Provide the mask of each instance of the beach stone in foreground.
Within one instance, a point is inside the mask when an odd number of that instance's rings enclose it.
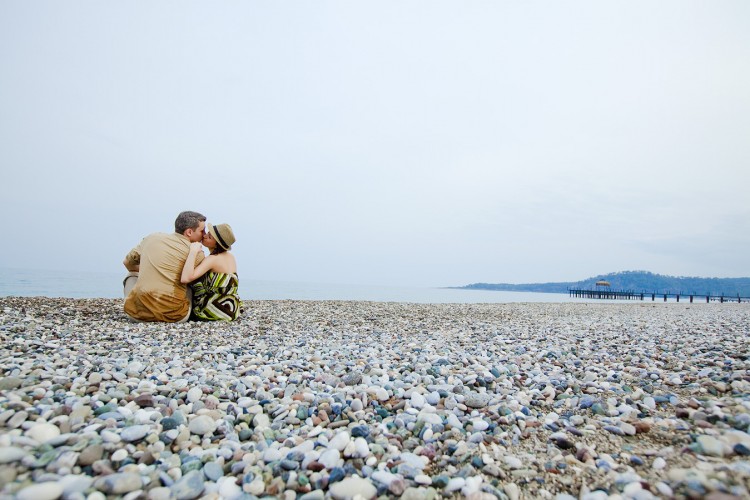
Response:
[[[376,488],[369,480],[356,476],[352,476],[333,484],[330,488],[330,492],[332,497],[337,500],[350,500],[357,496],[366,499],[370,499],[375,497],[377,492]]]
[[[120,495],[138,490],[142,487],[141,475],[134,473],[114,473],[103,477],[96,480],[93,485],[98,490],[108,494]]]
[[[17,500],[55,500],[64,494],[62,485],[56,482],[44,482],[42,483],[36,484],[26,487],[19,492],[16,497]]]
[[[5,390],[11,390],[16,389],[22,386],[23,382],[21,378],[9,376],[11,377],[0,377],[0,391]]]

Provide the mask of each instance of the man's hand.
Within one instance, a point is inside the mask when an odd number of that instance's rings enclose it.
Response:
[[[129,272],[139,272],[139,266],[138,264],[134,264],[130,263],[127,259],[123,261],[123,264]]]

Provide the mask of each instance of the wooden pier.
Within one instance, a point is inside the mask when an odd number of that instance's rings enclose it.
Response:
[[[569,296],[577,298],[613,300],[645,300],[649,298],[654,301],[658,298],[665,302],[669,299],[674,298],[678,302],[682,299],[688,299],[691,304],[696,300],[705,301],[706,303],[713,302],[735,302],[739,303],[744,302],[750,302],[750,297],[742,297],[738,294],[734,296],[721,294],[717,295],[709,293],[702,294],[693,292],[688,293],[678,292],[647,292],[643,291],[639,292],[628,290],[612,290],[600,288],[595,290],[585,289],[569,289]]]

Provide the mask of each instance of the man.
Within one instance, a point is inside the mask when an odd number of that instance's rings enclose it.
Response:
[[[190,249],[190,243],[201,241],[204,234],[206,217],[196,212],[186,211],[179,214],[175,221],[175,232],[170,234],[164,233],[154,233],[146,237],[125,256],[123,264],[130,273],[123,283],[125,298],[124,310],[131,318],[140,321],[184,322],[190,317],[192,296],[189,285],[181,284],[181,274]],[[196,255],[195,267],[203,260],[204,254],[200,252]]]

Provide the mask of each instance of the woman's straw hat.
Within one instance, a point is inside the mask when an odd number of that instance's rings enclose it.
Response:
[[[225,250],[231,250],[231,246],[236,240],[231,227],[229,224],[219,224],[215,225],[208,224],[208,231],[215,240],[219,246]]]

